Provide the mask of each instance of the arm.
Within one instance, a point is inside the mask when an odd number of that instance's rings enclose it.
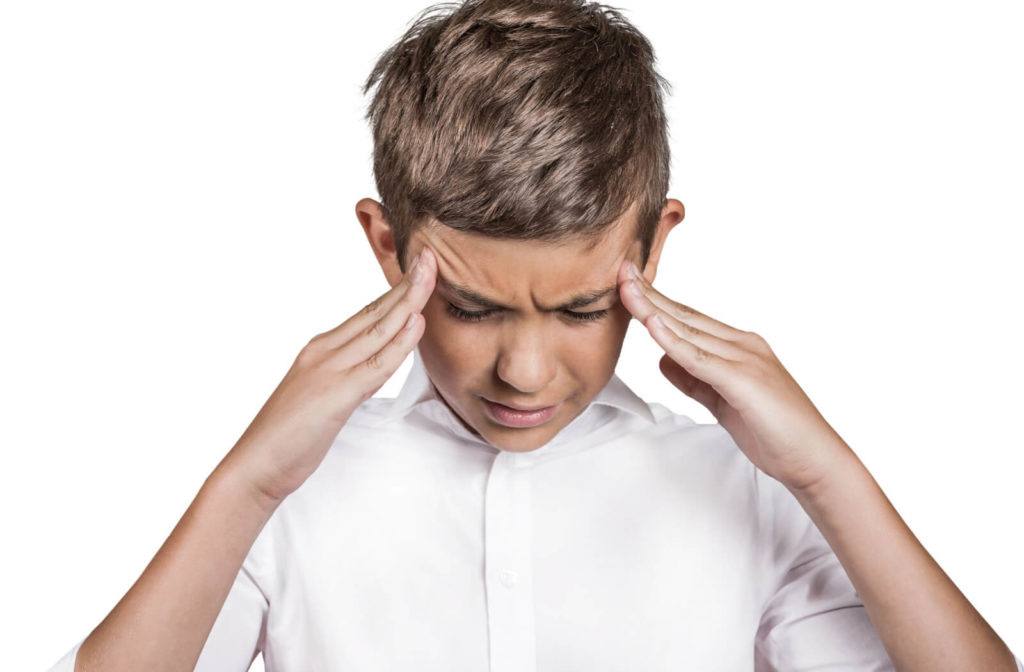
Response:
[[[833,475],[803,488],[787,487],[817,526],[840,561],[863,603],[895,667],[901,671],[980,670],[1015,672],[1018,668],[1012,653],[918,541],[865,467],[844,441],[841,454],[847,455],[847,459],[838,463]]]
[[[436,260],[426,247],[400,282],[344,323],[311,339],[240,439],[210,475],[177,525],[136,583],[80,646],[75,663],[75,672],[115,672],[141,670],[164,672],[193,670],[250,548],[277,507],[316,470],[353,410],[386,382],[420,340],[425,324],[419,312],[431,294],[436,280]]]
[[[190,670],[194,668],[211,629],[252,544],[279,503],[260,494],[230,470],[226,459],[208,478],[178,524],[135,584],[81,645],[75,664],[75,672],[130,670]]]
[[[862,463],[827,422],[759,334],[735,328],[666,297],[650,285],[654,268],[649,262],[644,275],[633,263],[623,263],[619,270],[621,300],[667,354],[660,361],[661,371],[676,387],[708,408],[754,465],[789,489],[829,544],[857,592],[894,666],[901,671],[975,670],[1016,672],[1019,666],[1008,649],[915,538]]]

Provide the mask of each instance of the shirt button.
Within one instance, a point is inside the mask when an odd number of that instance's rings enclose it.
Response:
[[[518,580],[518,575],[515,571],[509,570],[503,570],[499,575],[499,579],[504,586],[511,588],[517,584]]]

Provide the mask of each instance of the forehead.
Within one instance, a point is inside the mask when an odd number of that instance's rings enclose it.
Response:
[[[512,300],[527,295],[548,298],[577,289],[593,289],[614,283],[619,265],[626,258],[638,260],[640,248],[632,221],[622,218],[595,236],[577,236],[558,241],[550,241],[494,238],[477,233],[459,231],[435,222],[424,225],[410,237],[408,253],[411,259],[425,245],[430,247],[438,261],[438,272],[442,278]]]

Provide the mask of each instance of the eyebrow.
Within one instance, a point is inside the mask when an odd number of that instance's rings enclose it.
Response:
[[[442,287],[450,293],[465,301],[485,309],[504,310],[514,310],[464,285],[450,281],[438,274],[437,279],[437,285]],[[552,312],[577,309],[593,304],[610,294],[617,293],[618,286],[614,285],[607,288],[587,291],[577,295],[564,304],[549,308],[540,308],[544,312]]]

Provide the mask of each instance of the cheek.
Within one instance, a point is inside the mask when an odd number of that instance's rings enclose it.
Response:
[[[580,330],[588,332],[587,337],[579,337],[574,342],[574,346],[570,351],[574,366],[580,371],[587,371],[587,378],[606,379],[615,369],[630,322],[631,317],[628,311],[617,305],[612,309],[604,320],[592,330],[588,329]]]
[[[595,330],[592,338],[580,339],[585,349],[585,353],[591,360],[593,364],[609,369],[613,368],[618,358],[629,323],[629,315],[624,316],[613,310],[599,328]]]

